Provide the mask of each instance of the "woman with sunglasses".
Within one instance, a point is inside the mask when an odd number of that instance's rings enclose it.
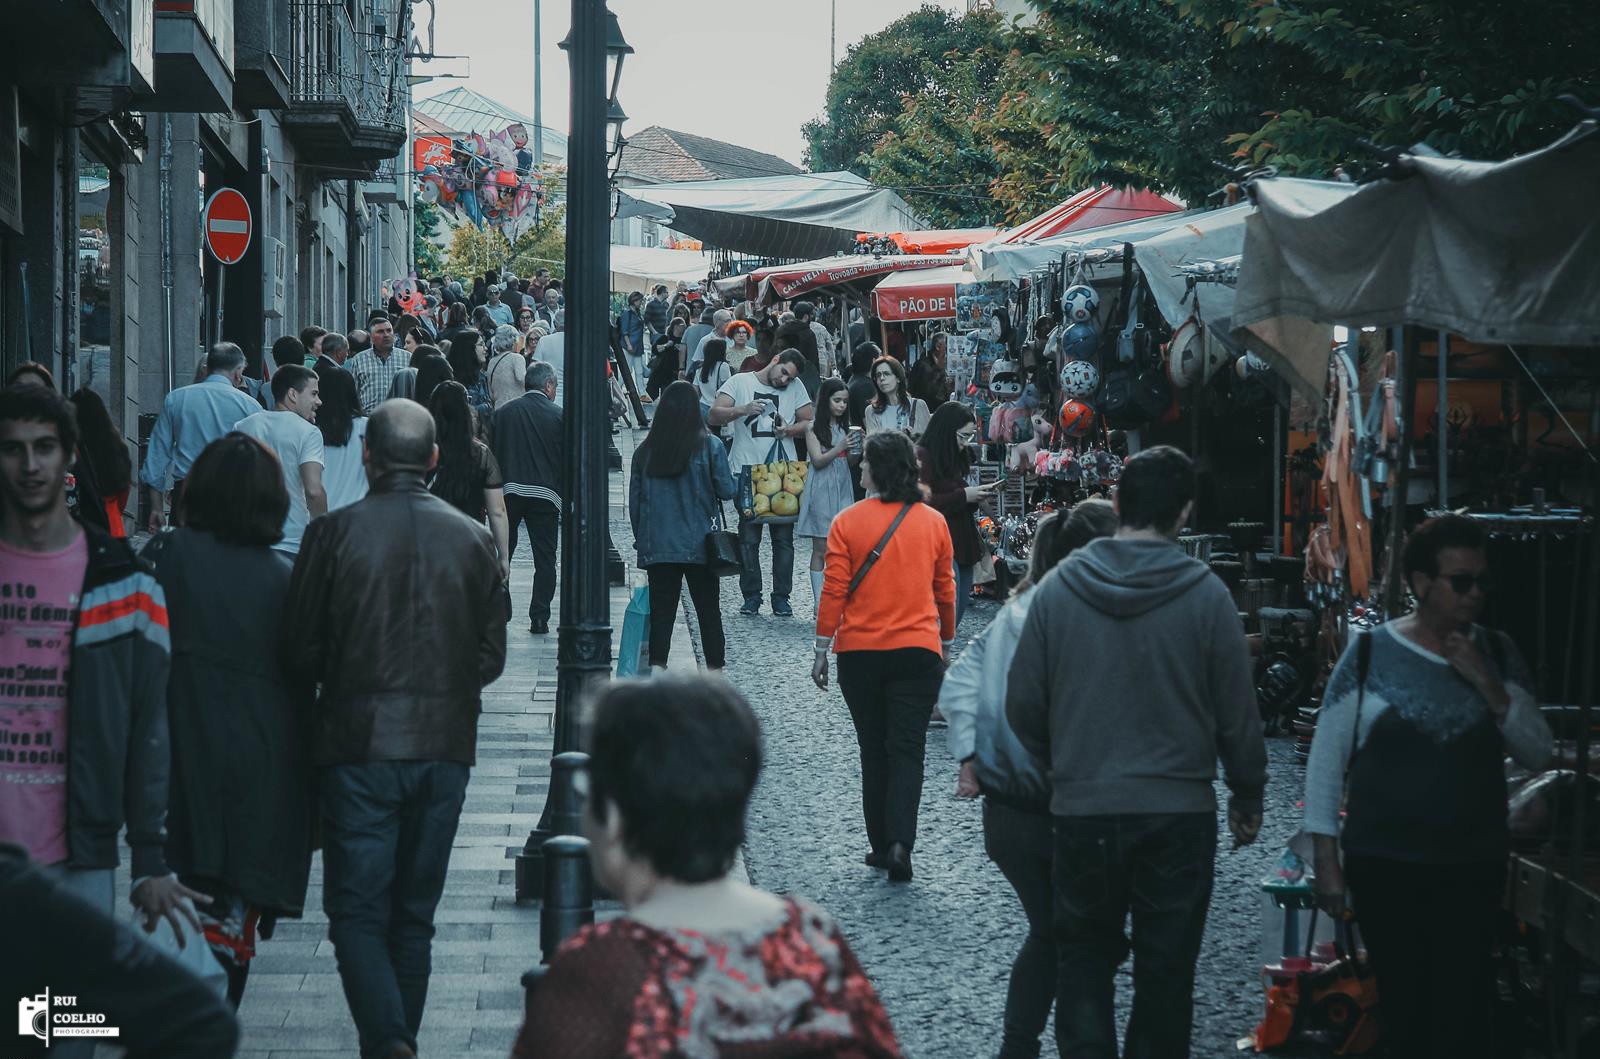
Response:
[[[953,546],[955,563],[957,625],[964,615],[972,593],[975,566],[984,558],[984,546],[979,538],[975,518],[979,505],[1000,484],[998,480],[985,486],[968,486],[966,478],[972,462],[972,445],[977,441],[978,429],[972,410],[960,402],[946,402],[931,416],[918,451],[922,483],[929,488],[928,503],[946,517]]]
[[[905,433],[915,441],[921,438],[929,425],[929,411],[926,403],[910,394],[905,368],[898,359],[885,355],[877,358],[871,365],[870,373],[875,389],[874,397],[865,410],[865,428],[868,435],[886,431],[897,431]]]
[[[1402,556],[1404,577],[1417,602],[1414,611],[1351,640],[1326,686],[1306,773],[1304,832],[1312,837],[1317,900],[1331,916],[1343,914],[1347,884],[1383,999],[1384,1037],[1397,1056],[1493,1055],[1496,973],[1493,953],[1509,848],[1504,756],[1537,771],[1552,757],[1552,736],[1535,703],[1533,678],[1509,637],[1477,625],[1488,596],[1486,537],[1482,525],[1463,515],[1429,519],[1412,532]]]

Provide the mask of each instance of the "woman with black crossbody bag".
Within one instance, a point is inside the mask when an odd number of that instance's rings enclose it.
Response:
[[[926,731],[955,629],[955,591],[950,533],[944,517],[921,501],[917,455],[910,439],[897,431],[868,436],[860,466],[868,496],[834,518],[828,537],[824,587],[818,608],[813,679],[822,690],[828,687],[830,650],[837,655],[839,684],[856,730],[861,756],[864,813],[869,849],[865,863],[888,871],[891,882],[909,882],[923,779]]]

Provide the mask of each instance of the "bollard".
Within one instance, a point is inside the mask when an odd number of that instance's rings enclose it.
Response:
[[[543,846],[545,881],[545,894],[540,913],[540,943],[544,962],[548,964],[561,944],[583,927],[594,922],[593,894],[588,856],[589,840],[573,835],[559,835],[546,841]]]
[[[538,825],[529,835],[522,852],[516,859],[516,898],[519,902],[543,899],[546,874],[543,865],[543,844],[555,835],[575,835],[581,832],[584,798],[578,787],[577,776],[587,768],[588,756],[578,750],[555,754],[551,760],[551,780],[545,808]]]

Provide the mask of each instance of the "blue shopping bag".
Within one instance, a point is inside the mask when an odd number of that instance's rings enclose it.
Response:
[[[650,671],[648,659],[650,606],[648,586],[640,586],[634,590],[625,612],[615,673],[618,678],[644,676]]]

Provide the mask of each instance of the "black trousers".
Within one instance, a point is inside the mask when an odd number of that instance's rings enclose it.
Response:
[[[1485,1057],[1495,1055],[1495,974],[1492,952],[1506,879],[1506,864],[1501,861],[1445,866],[1404,862],[1346,854],[1345,871],[1356,916],[1376,978],[1381,1002],[1382,1036],[1389,1054],[1413,1059]]]
[[[1052,922],[1053,819],[1047,812],[1031,812],[986,796],[983,803],[984,849],[1016,892],[1029,925],[1027,935],[1013,963],[1005,1004],[1000,1059],[1036,1059],[1040,1052],[1040,1040],[1055,1000],[1058,957]]]
[[[1055,1028],[1059,1055],[1073,1059],[1116,1059],[1118,1053],[1114,1014],[1115,972],[1132,948],[1134,995],[1122,1055],[1127,1059],[1182,1059],[1190,1054],[1195,968],[1212,890],[1217,826],[1214,813],[1183,813],[1055,818],[1054,919],[1059,962]],[[1123,929],[1131,910],[1132,946]]]
[[[919,647],[893,650],[843,652],[837,655],[838,683],[855,726],[860,750],[864,818],[871,851],[882,854],[896,841],[910,850],[914,846],[923,781],[926,731],[942,680],[942,663],[937,653]]]
[[[721,616],[719,580],[706,564],[655,563],[646,568],[650,595],[649,659],[651,666],[665,666],[668,661],[673,629],[677,621],[682,586],[686,581],[699,624],[706,667],[713,669],[725,668],[725,639]]]
[[[509,524],[509,558],[515,554],[520,534],[519,525],[526,524],[535,563],[535,574],[528,614],[530,621],[549,621],[557,577],[557,551],[559,540],[559,511],[545,500],[506,494],[505,501]]]

